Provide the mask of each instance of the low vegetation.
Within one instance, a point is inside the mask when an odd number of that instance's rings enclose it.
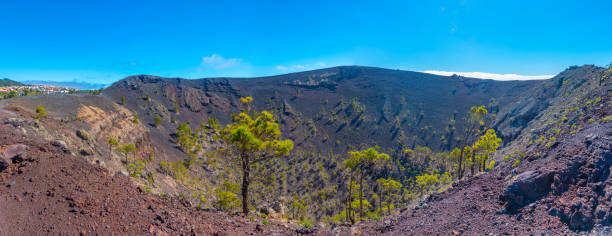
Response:
[[[42,119],[46,117],[47,115],[46,111],[43,106],[38,105],[36,108],[36,114],[35,119],[40,121]]]

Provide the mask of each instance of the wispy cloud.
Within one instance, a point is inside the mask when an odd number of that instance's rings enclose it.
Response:
[[[322,68],[327,66],[327,64],[323,62],[317,62],[313,64],[298,64],[286,66],[281,65],[277,65],[275,68],[280,71],[288,71],[286,72],[299,71],[310,70]]]
[[[481,72],[456,72],[440,71],[431,70],[422,72],[426,73],[435,74],[437,75],[450,76],[454,74],[467,77],[486,79],[500,80],[504,81],[513,80],[535,80],[548,79],[554,77],[554,75],[529,75],[507,74],[500,74]]]
[[[242,62],[242,58],[225,58],[217,54],[212,54],[211,56],[207,56],[202,58],[201,66],[213,67],[215,69],[222,69],[234,66]]]

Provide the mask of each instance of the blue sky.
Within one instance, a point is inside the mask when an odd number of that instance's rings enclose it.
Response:
[[[421,71],[483,72],[500,74],[543,75],[555,74],[571,65],[594,64],[602,66],[612,62],[612,3],[608,1],[432,1],[154,1],[23,1],[1,0],[0,5],[0,76],[20,80],[84,81],[94,83],[110,83],[131,74],[148,74],[194,78],[217,76],[263,76],[341,65],[363,65]]]

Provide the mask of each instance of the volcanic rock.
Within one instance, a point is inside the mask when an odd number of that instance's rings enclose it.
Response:
[[[26,150],[27,150],[27,146],[22,144],[12,144],[14,145],[10,145],[0,148],[0,171],[1,171],[5,169],[12,163],[20,162],[21,159],[21,155],[25,154]]]
[[[536,200],[550,191],[551,185],[553,182],[554,172],[548,172],[542,173],[538,171],[527,171],[516,176],[512,182],[507,185],[502,198],[507,202],[506,211],[512,212],[534,200]]]
[[[80,129],[78,131],[77,129],[76,135],[80,138],[85,141],[87,141],[91,139],[91,137],[87,131]]]

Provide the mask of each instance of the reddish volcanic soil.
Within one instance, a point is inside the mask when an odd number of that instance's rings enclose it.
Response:
[[[336,230],[347,234],[351,231],[369,235],[561,235],[585,234],[604,235],[612,235],[612,229],[608,226],[612,220],[612,179],[610,175],[612,160],[612,122],[604,125],[593,125],[558,144],[540,157],[529,157],[515,171],[510,171],[510,166],[501,166],[493,171],[455,183],[452,189],[442,193],[434,194],[414,209],[405,209],[402,213],[376,221],[370,221],[358,224],[351,229],[345,228]],[[512,192],[508,186],[516,186],[520,191]],[[510,199],[524,199],[516,205]]]
[[[548,216],[542,206],[526,209],[530,213],[522,214],[498,214],[501,208],[498,198],[504,191],[504,181],[496,178],[494,174],[487,174],[461,182],[451,190],[442,194],[430,197],[429,201],[423,204],[414,210],[407,210],[399,215],[377,221],[369,222],[363,225],[358,225],[357,229],[365,235],[489,235],[489,233],[505,235],[559,235],[574,234],[559,219]]]
[[[113,176],[103,168],[90,164],[83,159],[66,154],[59,148],[49,143],[23,136],[10,126],[2,124],[0,128],[0,160],[12,152],[8,166],[0,166],[0,235],[41,235],[45,234],[62,235],[90,235],[111,233],[121,235],[242,235],[293,235],[298,233],[292,226],[271,220],[270,225],[265,227],[260,224],[261,220],[256,217],[254,221],[238,216],[230,216],[224,213],[199,211],[191,207],[186,207],[179,199],[153,196],[134,186],[126,176]],[[23,144],[27,149],[23,154],[19,149],[13,144]]]

